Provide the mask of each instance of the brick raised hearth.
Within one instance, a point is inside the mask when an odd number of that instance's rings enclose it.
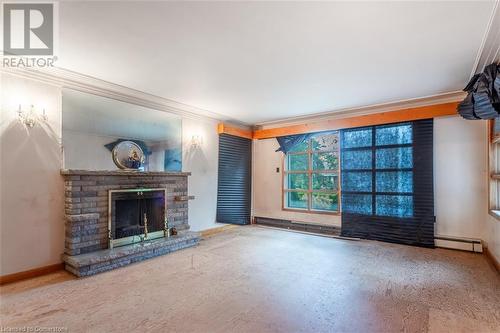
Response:
[[[176,172],[147,172],[62,170],[61,173],[65,180],[65,209],[66,219],[65,252],[63,258],[67,270],[78,276],[90,275],[163,254],[198,244],[199,240],[199,234],[189,231],[188,216],[188,200],[187,186],[190,173]],[[132,189],[137,188],[167,188],[166,203],[167,207],[166,212],[170,227],[176,227],[178,235],[110,249],[108,245],[108,190]]]

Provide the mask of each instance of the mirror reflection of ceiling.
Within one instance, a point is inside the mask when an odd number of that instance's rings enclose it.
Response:
[[[328,1],[318,2],[244,1],[226,2],[204,1],[129,1],[59,1],[59,52],[57,66],[217,113],[251,124],[278,119],[410,99],[445,93],[460,91],[467,83],[494,7],[495,1]]]
[[[161,142],[170,140],[178,141],[180,134],[180,126],[181,118],[166,112],[151,109],[107,98],[76,91],[75,90],[65,89],[63,93],[63,131],[70,131],[90,134],[100,136],[134,139],[153,142]]]

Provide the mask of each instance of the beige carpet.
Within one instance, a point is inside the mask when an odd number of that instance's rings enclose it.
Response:
[[[64,272],[1,287],[0,312],[2,328],[21,327],[57,328],[63,332],[335,332],[500,332],[500,279],[483,255],[442,249],[427,249],[368,241],[348,241],[252,226],[236,228],[203,241],[199,246],[91,277],[76,279]]]

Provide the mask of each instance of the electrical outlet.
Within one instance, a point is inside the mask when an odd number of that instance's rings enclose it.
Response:
[[[278,166],[276,169],[276,173],[279,173],[280,172],[280,168]]]

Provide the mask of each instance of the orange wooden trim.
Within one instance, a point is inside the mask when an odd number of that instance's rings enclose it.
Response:
[[[0,285],[2,285],[19,281],[44,275],[58,271],[64,269],[64,263],[59,263],[57,264],[51,265],[37,268],[26,271],[11,274],[0,276]]]
[[[231,135],[245,138],[250,139],[254,138],[253,137],[252,131],[243,129],[229,125],[223,123],[219,123],[218,126],[218,134],[227,134]]]
[[[315,132],[344,129],[358,127],[377,125],[432,118],[446,116],[457,115],[457,110],[458,102],[447,103],[420,107],[411,108],[394,111],[344,118],[327,120],[303,124],[276,128],[257,130],[253,131],[253,139],[263,139],[289,135],[301,134]]]

